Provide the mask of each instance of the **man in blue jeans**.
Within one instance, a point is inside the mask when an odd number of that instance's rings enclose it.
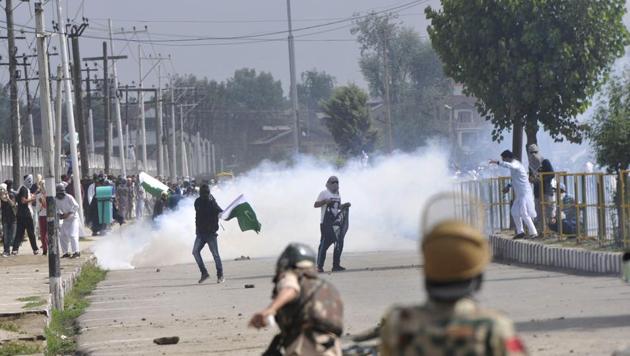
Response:
[[[198,265],[201,275],[199,282],[200,284],[207,279],[209,275],[201,256],[201,251],[207,242],[214,260],[217,273],[217,283],[223,283],[224,281],[222,265],[218,249],[217,235],[219,214],[223,211],[219,206],[214,198],[210,193],[209,185],[205,184],[200,187],[200,197],[196,199],[194,205],[196,213],[196,238],[193,249],[193,255]]]

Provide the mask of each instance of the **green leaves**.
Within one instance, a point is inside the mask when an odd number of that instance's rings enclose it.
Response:
[[[615,59],[622,54],[629,37],[622,20],[625,10],[623,0],[590,1],[586,0],[516,0],[506,1],[484,0],[468,1],[442,0],[442,10],[426,9],[427,18],[432,22],[428,30],[433,45],[443,62],[446,74],[465,85],[466,91],[479,99],[479,110],[486,115],[490,115],[495,128],[493,139],[499,139],[503,131],[517,122],[538,122],[555,138],[580,142],[583,133],[576,119],[590,104],[591,98],[601,85]],[[514,115],[509,114],[512,106]]]
[[[630,127],[630,74],[626,71],[622,77],[613,78],[609,83],[606,89],[607,100],[599,105],[594,116],[589,134],[589,137],[596,154],[597,162],[601,165],[606,167],[611,172],[616,172],[630,167]]]
[[[327,116],[325,123],[332,135],[340,151],[343,156],[356,156],[360,155],[362,151],[371,152],[374,148],[377,138],[377,134],[372,125],[367,104],[367,94],[353,83],[347,86],[337,87],[334,91],[332,96],[329,100],[322,103],[322,107]]]

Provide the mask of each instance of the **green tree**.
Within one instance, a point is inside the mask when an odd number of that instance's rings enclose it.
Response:
[[[377,138],[377,133],[372,127],[367,101],[368,97],[366,93],[357,86],[353,84],[336,88],[328,101],[322,103],[322,107],[327,116],[325,123],[343,156],[358,156],[362,151],[369,152],[373,151]]]
[[[332,94],[335,84],[335,78],[323,71],[318,71],[315,69],[304,71],[301,75],[301,83],[297,84],[298,95],[300,104],[311,110],[318,110],[321,101],[329,99]]]
[[[384,98],[384,58],[386,58],[389,71],[389,80],[394,146],[404,150],[412,150],[425,143],[428,138],[437,135],[446,134],[447,127],[441,122],[440,109],[444,105],[444,100],[451,90],[451,84],[448,78],[444,75],[441,62],[429,43],[422,41],[420,35],[412,29],[398,24],[394,15],[388,14],[379,15],[372,14],[357,21],[351,33],[355,34],[361,47],[360,69],[367,82],[372,96]]]
[[[625,11],[625,0],[513,0],[509,1],[481,0],[474,1],[442,0],[441,10],[425,9],[427,17],[431,22],[428,32],[434,47],[444,63],[445,73],[465,86],[465,92],[479,99],[478,108],[482,114],[490,118],[494,126],[493,140],[501,141],[504,130],[514,128],[513,148],[517,157],[521,156],[523,126],[527,132],[528,143],[535,143],[539,124],[557,140],[567,139],[571,142],[581,142],[584,128],[575,117],[588,108],[592,97],[600,87],[614,60],[624,53],[624,45],[628,44],[628,33],[622,21]]]
[[[281,82],[274,79],[270,73],[264,72],[256,73],[255,69],[244,68],[235,71],[234,76],[225,82],[228,103],[236,109],[262,110],[281,109],[285,104]]]
[[[630,73],[626,72],[623,77],[613,78],[608,85],[606,89],[607,99],[598,106],[592,121],[589,137],[595,152],[597,162],[602,166],[606,167],[609,172],[617,172],[630,168]]]

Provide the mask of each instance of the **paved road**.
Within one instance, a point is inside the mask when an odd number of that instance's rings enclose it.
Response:
[[[92,304],[80,319],[81,334],[79,344],[82,350],[98,355],[149,355],[168,354],[259,355],[273,334],[273,330],[257,331],[245,327],[250,315],[267,304],[269,300],[274,259],[258,259],[248,261],[224,261],[227,283],[218,285],[213,282],[197,285],[198,273],[196,265],[192,264],[118,271],[111,271],[91,297]],[[492,264],[487,272],[485,287],[479,298],[483,303],[506,312],[515,320],[530,351],[535,355],[610,355],[612,351],[630,343],[630,286],[613,277],[578,276],[506,265]],[[413,303],[424,299],[418,259],[413,251],[401,252],[381,252],[347,254],[344,261],[349,272],[325,275],[340,288],[346,307],[346,333],[355,334],[374,325],[392,302]],[[151,342],[156,337],[177,335],[181,340],[178,345],[158,346]],[[254,289],[245,289],[244,284],[256,284]]]

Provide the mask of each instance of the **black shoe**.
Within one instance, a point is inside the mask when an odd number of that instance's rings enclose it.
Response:
[[[524,233],[520,233],[516,235],[513,238],[513,240],[521,239],[525,238],[525,234]]]
[[[63,254],[60,258],[68,258],[72,256],[68,253]]]
[[[48,255],[47,254],[47,251],[45,251],[41,254],[44,256]]]
[[[33,254],[36,255],[40,254],[39,253],[39,250],[33,250]]]
[[[202,283],[203,282],[207,279],[209,278],[209,274],[202,274],[201,278],[199,279],[198,283]]]
[[[319,268],[318,266],[317,271],[319,273],[324,273],[324,272],[323,268]]]
[[[332,271],[333,272],[341,272],[346,270],[347,269],[341,266],[333,266]]]
[[[72,258],[76,258],[80,257],[80,253],[78,252],[77,252],[73,254],[69,257]]]

